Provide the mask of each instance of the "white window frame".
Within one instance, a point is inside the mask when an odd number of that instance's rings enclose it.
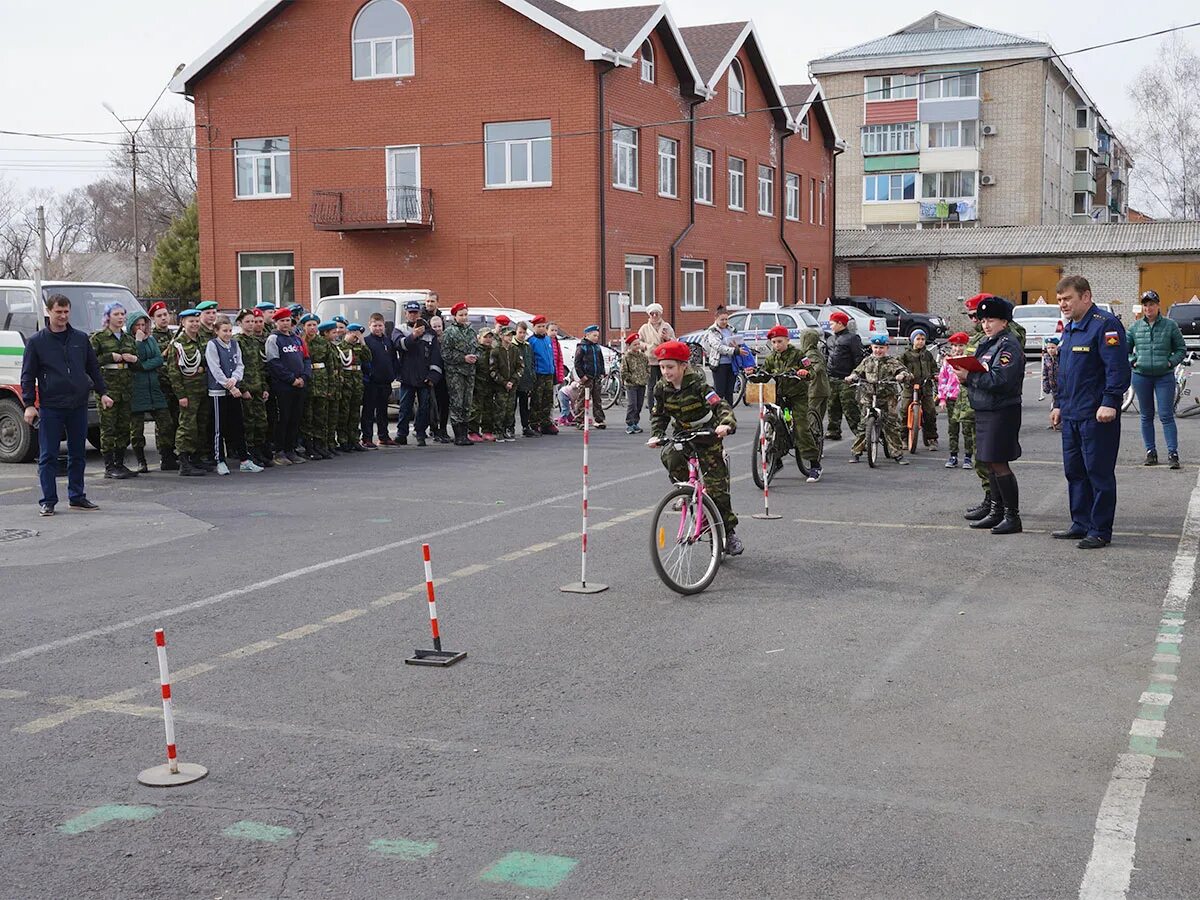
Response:
[[[799,284],[801,295],[798,299],[800,303],[806,303],[808,300],[808,267],[800,267]]]
[[[696,146],[693,157],[693,188],[695,202],[706,205],[713,205],[714,179],[714,151]]]
[[[662,197],[678,198],[678,155],[679,141],[668,137],[660,136],[658,140],[658,195]]]
[[[626,254],[625,259],[626,289],[630,297],[630,310],[641,311],[655,301],[655,284],[656,262],[654,256],[635,254]]]
[[[815,206],[816,184],[816,178],[810,178],[809,209],[809,224],[815,224]]]
[[[819,294],[818,295],[819,280],[818,269],[813,267],[810,274],[811,282],[811,295],[813,303],[817,303]]]
[[[642,82],[653,84],[655,83],[655,65],[654,50],[651,41],[647,39],[642,45],[640,53],[640,78]]]
[[[235,172],[234,176],[235,198],[241,200],[258,200],[291,198],[290,139],[286,136],[279,137],[238,139],[234,141]],[[238,164],[244,161],[249,161],[251,166],[250,170],[253,189],[251,193],[241,194]],[[283,143],[284,149],[265,151],[240,147],[238,145],[253,141],[274,141]],[[267,160],[270,170],[271,191],[259,191],[260,179],[259,162]],[[277,192],[279,168],[281,159],[286,164],[289,189],[286,193]]]
[[[862,155],[906,154],[919,152],[920,147],[918,132],[918,123],[914,122],[892,123],[862,126],[860,137]]]
[[[746,92],[744,72],[739,60],[735,58],[731,61],[727,77],[727,111],[732,114],[742,116],[746,115]]]
[[[314,307],[319,298],[319,282],[322,277],[336,276],[338,280],[338,289],[335,293],[338,295],[345,293],[344,288],[344,270],[341,268],[312,268],[310,271],[310,300]]]
[[[786,266],[767,265],[765,268],[766,302],[782,306],[784,302]]]
[[[682,283],[681,288],[681,310],[703,310],[705,306],[705,288],[706,264],[704,260],[683,260],[680,265]]]
[[[746,159],[729,155],[727,163],[728,187],[728,209],[740,211],[745,211],[745,179]],[[735,163],[740,166],[740,170],[735,167]]]
[[[819,204],[819,226],[825,226],[826,222],[827,192],[828,182],[828,178],[823,178],[819,184],[820,193]]]
[[[415,76],[415,48],[414,29],[411,12],[398,0],[370,0],[357,12],[351,31],[351,43],[352,79],[358,81],[401,78]],[[388,37],[358,39],[354,36],[360,19],[366,10],[376,4],[389,2],[398,5],[407,15],[409,22],[409,34],[401,34]],[[392,50],[393,72],[376,72],[377,45],[390,44]],[[371,74],[360,74],[356,67],[356,50],[359,44],[369,46]],[[398,62],[400,58],[399,50],[401,42],[408,42],[412,62],[411,71],[399,71]]]
[[[978,197],[979,183],[979,174],[973,170],[934,172],[921,173],[920,200],[947,200],[974,199]],[[946,176],[955,176],[957,182],[961,182],[963,175],[972,175],[973,189],[971,193],[937,191],[933,193],[926,193],[926,179],[932,177],[936,178],[938,182],[936,186],[940,189],[947,186],[943,183]],[[960,188],[961,183],[954,185]]]
[[[926,72],[921,75],[921,98],[923,102],[932,102],[944,100],[979,99],[980,95],[980,70],[963,70],[961,71],[936,71]],[[970,94],[951,94],[945,93],[951,84],[961,83],[962,78],[972,77],[974,81],[974,92]]]
[[[810,141],[810,129],[808,117],[806,116],[800,123],[799,133],[803,141]]]
[[[726,283],[726,308],[731,309],[741,309],[746,308],[748,299],[748,264],[737,262],[727,262],[725,267]]]
[[[1080,216],[1085,215],[1090,216],[1091,210],[1091,193],[1084,191],[1074,191],[1072,199],[1072,215]],[[1084,211],[1077,210],[1078,201],[1080,197],[1084,198]]]
[[[897,75],[867,76],[864,80],[864,90],[866,102],[884,102],[901,99],[917,99],[919,91],[919,76]]]
[[[785,219],[792,221],[800,221],[801,187],[801,177],[795,173],[785,173]]]
[[[919,177],[922,173],[912,171],[881,173],[872,173],[864,175],[863,204],[882,203],[909,202],[916,201],[920,196],[922,179]],[[879,179],[881,178],[888,179],[889,195],[886,200],[868,199],[866,195],[866,179]],[[913,195],[910,199],[903,196],[904,189],[903,185],[904,179],[909,176],[913,176]],[[891,194],[893,178],[901,178],[901,188],[900,197],[893,198]],[[814,188],[817,186],[814,178]]]
[[[774,217],[774,198],[775,168],[770,166],[759,164],[757,168],[757,210],[760,215]]]
[[[978,130],[979,124],[977,119],[946,122],[930,123],[926,134],[925,149],[933,150],[968,149],[978,149]],[[942,143],[935,145],[933,139],[935,132],[940,132]],[[969,137],[971,143],[965,143],[964,139]],[[948,141],[953,133],[953,143]]]
[[[295,252],[290,250],[260,250],[239,252],[237,257],[238,265],[238,278],[240,307],[246,308],[262,301],[262,295],[261,286],[264,275],[270,275],[274,283],[276,306],[282,305],[281,289],[281,273],[288,271],[292,272],[293,294],[295,293]],[[245,255],[274,254],[278,255],[287,254],[292,257],[292,266],[243,266],[242,260]],[[255,297],[245,297],[242,290],[242,276],[243,272],[255,272]]]
[[[550,135],[552,121],[548,119],[526,120],[489,122],[484,124],[484,181],[486,189],[503,189],[545,187],[553,186],[553,147]],[[549,148],[550,164],[550,179],[545,181],[527,180],[514,180],[512,168],[513,158],[512,147],[519,144],[525,145],[526,173],[532,180],[534,173],[534,144],[545,142]],[[536,125],[546,125],[547,136],[541,137],[489,140],[487,136],[487,129],[492,126]],[[495,183],[488,181],[487,148],[493,145],[504,145],[505,181]]]
[[[614,122],[612,126],[612,185],[615,189],[633,191],[638,191],[639,179],[638,163],[639,133],[636,127],[618,124]],[[632,135],[632,142],[625,139],[628,134]],[[625,178],[622,180],[622,165],[625,170]]]
[[[421,149],[419,145],[399,145],[385,148],[385,181],[388,199],[388,222],[421,222],[423,218],[423,196],[421,192]],[[411,186],[399,185],[394,180],[393,154],[411,151],[415,159],[416,184]],[[415,197],[405,198],[399,189],[403,187],[411,187],[415,189]]]
[[[1077,106],[1075,109],[1075,126],[1077,130],[1083,130],[1090,129],[1092,120],[1089,107],[1085,106]],[[1079,125],[1079,114],[1084,112],[1084,124]]]
[[[1090,174],[1094,171],[1092,162],[1093,158],[1089,149],[1085,148],[1077,148],[1074,152],[1074,167],[1073,171],[1076,173],[1086,173]],[[1078,161],[1081,153],[1085,155],[1086,160],[1085,167],[1081,169],[1078,165]]]

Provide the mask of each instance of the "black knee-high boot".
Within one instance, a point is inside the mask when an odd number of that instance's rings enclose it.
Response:
[[[1019,493],[1017,480],[1014,474],[1010,474],[994,477],[1002,499],[1004,514],[1003,518],[996,526],[991,529],[991,533],[999,535],[1021,533],[1023,529],[1019,511]]]
[[[983,518],[971,522],[969,526],[974,529],[990,529],[998,525],[1004,518],[1004,504],[1000,494],[996,476],[993,472],[989,472],[989,480],[991,496],[991,502],[989,511]]]

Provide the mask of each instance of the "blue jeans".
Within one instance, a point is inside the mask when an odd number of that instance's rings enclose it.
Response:
[[[399,415],[397,437],[402,439],[407,437],[410,422],[412,422],[414,413],[414,400],[417,406],[415,426],[416,436],[425,438],[430,421],[431,388],[427,385],[414,386],[404,385],[401,389],[399,404]]]
[[[1149,376],[1132,373],[1132,383],[1140,410],[1142,438],[1147,451],[1156,450],[1156,441],[1154,419],[1156,408],[1163,428],[1165,441],[1169,453],[1178,453],[1177,427],[1174,412],[1176,383],[1173,371],[1157,376]]]
[[[43,407],[39,409],[38,441],[39,445],[38,470],[42,494],[40,503],[55,505],[58,501],[56,481],[58,455],[63,433],[65,429],[68,452],[68,494],[70,501],[77,501],[85,498],[84,478],[87,423],[87,406],[72,409]]]

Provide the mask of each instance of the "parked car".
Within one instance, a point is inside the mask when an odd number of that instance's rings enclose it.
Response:
[[[126,287],[118,284],[50,281],[42,282],[42,298],[36,301],[34,281],[0,280],[0,462],[28,462],[35,457],[38,447],[36,428],[25,424],[20,389],[20,376],[25,342],[46,325],[45,299],[54,294],[63,294],[71,300],[70,326],[88,334],[100,329],[105,304],[118,301],[129,313],[144,312],[144,307]],[[95,397],[90,395],[88,409],[88,440],[99,449],[99,423]]]
[[[1183,334],[1186,347],[1190,350],[1200,349],[1200,301],[1188,300],[1190,301],[1173,303],[1167,310],[1167,315],[1178,324]]]
[[[514,326],[521,321],[530,321],[534,314],[515,308],[471,306],[469,310],[469,321],[476,329],[494,325],[496,316],[502,314],[508,316]],[[573,374],[573,367],[576,350],[581,339],[572,335],[559,323],[559,337],[565,368],[569,374]],[[612,371],[619,366],[619,355],[611,347],[603,346],[602,350],[607,371]]]
[[[943,318],[923,313],[912,312],[889,298],[869,296],[850,296],[832,299],[835,304],[856,307],[873,316],[884,319],[890,336],[907,338],[913,329],[920,328],[925,331],[930,342],[948,335],[947,324]]]
[[[1057,305],[1047,304],[1034,304],[1015,307],[1013,313],[1014,321],[1026,330],[1024,350],[1041,352],[1045,339],[1061,332],[1063,328],[1062,316]]]
[[[384,315],[386,331],[390,335],[397,321],[402,321],[401,311],[404,303],[410,300],[417,300],[423,304],[425,299],[433,293],[427,290],[380,290],[376,291],[360,291],[353,294],[333,295],[324,297],[317,301],[313,311],[325,322],[336,315],[342,315],[352,322],[358,322],[366,326],[370,314],[378,312]]]
[[[801,330],[808,328],[821,328],[817,318],[807,309],[794,307],[776,309],[771,308],[741,311],[730,314],[730,329],[754,352],[756,359],[763,359],[771,350],[766,334],[768,330],[780,324],[788,328],[790,341],[798,347]],[[703,354],[700,348],[700,337],[709,326],[681,335],[678,339],[690,346],[692,365],[703,366]]]
[[[891,338],[885,322],[882,318],[873,316],[856,307],[847,305],[821,305],[817,307],[819,321],[824,329],[828,329],[830,317],[834,311],[842,311],[850,317],[849,329],[859,334],[864,343],[868,342],[872,336],[881,335]]]

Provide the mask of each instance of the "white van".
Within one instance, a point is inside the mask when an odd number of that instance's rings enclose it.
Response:
[[[46,326],[45,299],[54,294],[63,294],[71,300],[70,326],[89,334],[99,330],[105,304],[118,301],[131,314],[145,309],[128,288],[117,284],[51,281],[42,281],[42,299],[36,299],[36,282],[20,280],[0,280],[0,462],[14,463],[27,462],[35,458],[38,446],[36,428],[25,424],[20,389],[20,374],[26,341]],[[98,448],[98,417],[94,395],[88,400],[89,441]]]

